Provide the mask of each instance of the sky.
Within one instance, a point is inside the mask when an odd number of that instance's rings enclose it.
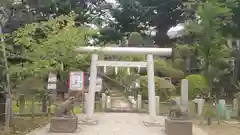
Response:
[[[105,0],[106,2],[111,3],[116,3],[116,0]]]

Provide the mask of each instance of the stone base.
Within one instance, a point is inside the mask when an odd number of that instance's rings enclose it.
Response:
[[[192,126],[192,122],[188,120],[178,120],[174,119],[174,120],[167,118],[165,120],[165,133],[168,135],[193,135]]]
[[[148,121],[143,121],[143,123],[145,126],[152,127],[163,127],[164,126],[162,122],[163,121],[157,120],[146,120]]]
[[[49,132],[62,133],[73,133],[77,131],[78,125],[78,118],[76,117],[72,117],[66,118],[68,117],[53,117],[52,119],[51,117],[50,126]]]
[[[88,125],[97,125],[98,124],[98,120],[90,119],[81,119],[80,121],[79,119],[79,124]]]

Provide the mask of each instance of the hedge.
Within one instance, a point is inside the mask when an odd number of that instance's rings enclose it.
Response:
[[[188,88],[189,92],[189,99],[194,99],[198,93],[199,94],[200,94],[205,91],[208,90],[208,86],[206,78],[204,76],[197,74],[192,74],[194,75],[190,75],[185,78],[188,80],[189,90]]]
[[[171,90],[175,90],[175,86],[170,82],[166,80],[159,77],[155,76],[155,91],[157,96],[161,96],[160,97],[161,100],[165,100],[169,98],[170,96],[169,91]],[[141,94],[142,92],[143,99],[148,99],[148,77],[146,76],[141,76],[140,79],[140,83],[141,81],[140,86],[141,86],[140,89]],[[169,89],[166,89],[167,88]]]

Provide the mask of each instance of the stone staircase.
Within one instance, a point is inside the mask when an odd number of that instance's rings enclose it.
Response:
[[[116,90],[109,90],[109,91],[111,98],[111,109],[107,111],[114,112],[131,112],[132,110],[130,106],[130,104],[125,96],[120,92]]]

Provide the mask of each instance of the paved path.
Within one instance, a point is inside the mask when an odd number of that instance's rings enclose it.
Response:
[[[111,102],[111,108],[114,110],[131,110],[131,109],[130,105],[128,101],[119,91],[115,90],[110,90]]]
[[[79,130],[75,133],[67,133],[69,134],[63,133],[65,134],[50,133],[48,132],[49,126],[49,125],[46,126],[40,129],[38,129],[26,135],[163,135],[165,134],[161,131],[165,128],[163,127],[148,127],[144,126],[143,121],[148,119],[148,117],[146,114],[128,113],[96,113],[94,118],[98,120],[98,124],[96,125],[79,125]],[[204,133],[200,129],[194,126],[193,130],[195,134],[193,135],[208,135]],[[160,116],[159,115],[158,120],[162,121],[162,125],[164,125],[164,117]],[[79,115],[80,120],[82,117],[83,119],[83,115]]]

